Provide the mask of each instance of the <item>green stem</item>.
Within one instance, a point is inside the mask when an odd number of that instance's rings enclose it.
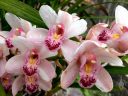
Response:
[[[58,84],[55,88],[50,91],[46,92],[45,96],[51,96],[61,89],[60,85]]]

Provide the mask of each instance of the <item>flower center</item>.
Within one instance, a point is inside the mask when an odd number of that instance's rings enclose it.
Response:
[[[58,24],[58,25],[52,27],[54,28],[49,29],[49,31],[48,35],[45,40],[45,43],[48,48],[48,49],[52,51],[52,50],[56,50],[59,49],[63,40],[64,29],[62,25]]]
[[[7,75],[4,75],[1,79],[2,84],[6,90],[9,90],[11,88],[12,84],[12,76],[9,74],[5,74]]]
[[[95,78],[96,68],[95,66],[97,61],[96,62],[96,57],[94,55],[90,54],[89,53],[86,57],[87,60],[86,61],[84,65],[85,66],[82,66],[80,73],[80,77],[81,77],[80,81],[80,85],[83,87],[89,88],[93,86],[95,84],[96,80]]]
[[[39,85],[37,83],[38,79],[38,75],[37,74],[33,74],[35,75],[29,76],[25,75],[26,89],[29,93],[33,93],[37,91]]]
[[[103,42],[108,40],[110,37],[107,30],[104,30],[99,34],[98,39],[99,41],[103,41]]]
[[[116,33],[111,36],[115,39],[116,39],[120,38],[120,34]]]
[[[124,25],[121,29],[121,30],[123,33],[128,32],[128,28],[125,26]]]
[[[26,74],[26,75],[30,76],[34,74],[35,72],[36,74],[38,64],[39,62],[39,56],[36,50],[34,50],[36,49],[32,50],[27,54],[26,58],[26,62],[23,66],[23,70]]]

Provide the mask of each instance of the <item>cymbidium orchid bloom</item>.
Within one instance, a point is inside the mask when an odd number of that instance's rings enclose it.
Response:
[[[98,46],[101,46],[97,43],[93,41],[87,40],[88,41],[84,41],[76,51],[75,54],[73,61],[68,66],[62,73],[61,78],[61,87],[65,89],[72,84],[75,79],[79,73],[80,78],[79,83],[81,87],[85,88],[89,88],[93,86],[94,85],[96,85],[100,90],[104,92],[108,92],[112,90],[113,86],[112,78],[111,77],[107,71],[102,67],[101,63],[113,63],[111,64],[116,65],[118,63],[120,65],[122,65],[122,61],[116,56],[106,51],[104,48]]]
[[[111,29],[113,38],[109,43],[108,41],[108,46],[111,48],[110,51],[119,55],[119,56],[121,55],[128,54],[128,42],[127,44],[128,38],[128,21],[127,23],[128,18],[126,17],[128,17],[128,13],[127,9],[126,9],[123,7],[119,5],[118,5],[115,10],[115,22],[112,27]]]
[[[8,48],[13,48],[14,46],[12,44],[12,39],[16,36],[25,36],[25,35],[32,27],[31,23],[23,19],[19,18],[15,15],[11,13],[6,13],[5,16],[5,18],[8,23],[11,27],[11,31],[7,32],[8,31],[0,31],[0,38],[1,36],[4,40],[5,38],[5,42]]]
[[[64,11],[59,10],[58,14],[56,14],[56,13],[52,8],[47,5],[43,5],[43,7],[42,5],[39,11],[41,17],[47,26],[48,28],[48,30],[44,32],[44,40],[43,38],[44,43],[49,50],[49,51],[53,51],[54,52],[60,49],[61,49],[64,56],[67,61],[71,61],[74,52],[73,52],[78,46],[79,45],[75,42],[69,39],[70,38],[74,36],[80,35],[81,34],[86,31],[87,27],[87,24],[85,20],[77,18],[75,18],[76,16],[75,17]]]
[[[24,83],[26,87],[26,91],[29,93],[33,93],[37,91],[38,89],[42,89],[47,91],[51,89],[52,85],[51,83],[53,78],[56,76],[54,67],[51,65],[49,61],[44,58],[46,58],[50,55],[48,53],[43,46],[36,42],[37,41],[32,41],[28,38],[25,38],[21,36],[18,36],[13,39],[12,44],[17,48],[18,48],[21,53],[21,54],[15,56],[9,59],[6,65],[6,68],[7,72],[12,74],[19,75],[15,80],[13,84],[12,85],[12,90],[13,96],[15,96],[20,89],[23,88]],[[20,84],[18,83],[21,82]]]
[[[1,82],[6,91],[9,91],[11,89],[13,80],[15,78],[10,74],[5,72],[0,79]]]
[[[128,38],[127,40],[128,36],[128,25],[127,21],[128,11],[123,7],[119,5],[116,7],[115,14],[115,21],[110,28],[107,28],[106,24],[102,23],[96,25],[90,29],[87,35],[87,39],[89,40],[93,40],[101,44],[102,45],[104,45],[108,47],[109,51],[118,56],[122,56],[123,55],[128,54],[128,46],[127,42]]]

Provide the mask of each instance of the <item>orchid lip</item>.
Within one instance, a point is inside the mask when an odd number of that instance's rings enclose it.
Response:
[[[60,47],[62,43],[64,38],[63,39],[64,35],[63,37],[64,33],[64,29],[62,25],[61,24],[57,24],[59,25],[53,26],[53,27],[49,29],[49,31],[48,35],[45,40],[45,43],[48,48],[48,49],[52,51],[53,50],[58,50]]]
[[[38,52],[37,54],[36,50],[32,49],[34,50],[31,50],[31,51],[27,53],[26,58],[25,64],[23,66],[23,70],[26,75],[30,76],[36,73],[37,71],[37,67],[40,60],[39,57]]]
[[[35,75],[29,76],[25,75],[26,87],[26,91],[30,92],[28,93],[33,93],[37,91],[39,85],[37,83],[38,79],[38,75],[37,74],[33,74]]]
[[[107,30],[104,30],[99,34],[98,39],[99,41],[103,41],[103,42],[108,40],[110,37],[108,33],[107,34]]]
[[[94,76],[91,76],[87,75],[83,77],[80,79],[80,84],[82,87],[89,88],[93,86],[96,82],[96,78],[95,80]]]

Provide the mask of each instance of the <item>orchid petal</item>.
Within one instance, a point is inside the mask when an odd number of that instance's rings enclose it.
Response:
[[[57,55],[57,51],[53,52],[54,51],[49,51],[49,50],[45,45],[45,43],[43,43],[41,44],[45,46],[41,46],[43,47],[40,49],[40,54],[41,56],[39,57],[43,58],[41,59],[51,57]]]
[[[65,31],[65,33],[73,21],[72,15],[71,15],[68,13],[64,11],[59,10],[57,19],[56,23],[59,24],[60,24],[64,27]]]
[[[40,88],[46,91],[47,91],[51,90],[52,86],[52,85],[51,81],[47,81],[40,79],[38,80],[39,88]]]
[[[2,37],[7,38],[9,34],[9,31],[0,31],[0,37]]]
[[[0,60],[0,78],[5,72],[5,66],[6,62],[5,58],[4,58]]]
[[[18,36],[14,38],[12,42],[12,43],[15,47],[19,49],[19,51],[24,52],[28,51],[30,49],[34,48],[34,45],[31,43],[33,42],[31,42],[25,38],[20,36]]]
[[[100,48],[95,48],[95,51],[94,52],[99,60],[102,62],[106,62],[111,64],[113,66],[123,66],[123,63],[121,59],[115,55],[112,54],[108,52],[104,49]]]
[[[41,63],[38,68],[40,77],[44,80],[47,81],[49,81],[53,79],[56,75],[54,67],[50,64],[50,62],[46,60],[42,60]]]
[[[6,13],[5,16],[5,18],[9,25],[13,28],[21,28],[21,26],[20,19],[15,15],[11,13]]]
[[[65,40],[62,46],[61,47],[62,52],[66,60],[70,62],[73,58],[74,56],[74,50],[76,50],[79,45],[80,44],[76,42],[71,40]]]
[[[44,41],[45,37],[46,38],[48,30],[47,29],[39,28],[33,28],[28,32],[26,37],[29,39],[31,39],[35,41],[37,40]]]
[[[79,70],[79,65],[73,62],[72,63],[72,64],[67,65],[69,66],[65,69],[66,70],[62,72],[61,77],[61,86],[64,90],[65,89],[71,85],[76,78],[77,74],[78,76]]]
[[[95,85],[102,91],[104,92],[108,92],[112,90],[113,86],[113,82],[111,77],[107,71],[100,65],[99,68],[100,66],[100,68],[96,75],[96,81]]]
[[[85,32],[87,28],[87,22],[83,19],[75,21],[74,21],[69,28],[66,34],[67,34],[68,38],[72,37],[77,36]]]
[[[12,85],[12,92],[13,96],[17,96],[15,95],[19,92],[18,91],[22,90],[24,84],[23,79],[23,77],[22,76],[18,76],[14,81]]]
[[[127,9],[119,5],[118,5],[115,10],[115,17],[116,23],[123,24],[121,25],[128,26],[128,21],[127,23],[128,19],[127,16],[128,18],[128,13]]]
[[[22,30],[23,28],[24,32],[28,32],[32,27],[32,24],[29,22],[21,18],[20,23],[21,21]]]
[[[22,70],[23,64],[25,63],[24,58],[22,55],[17,55],[13,57],[8,60],[5,67],[6,71],[11,74],[17,75],[22,74],[23,71]]]
[[[39,11],[39,13],[41,17],[45,23],[48,27],[48,28],[52,27],[55,23],[57,16],[56,12],[50,7],[48,5],[45,5],[41,6],[41,7]]]

